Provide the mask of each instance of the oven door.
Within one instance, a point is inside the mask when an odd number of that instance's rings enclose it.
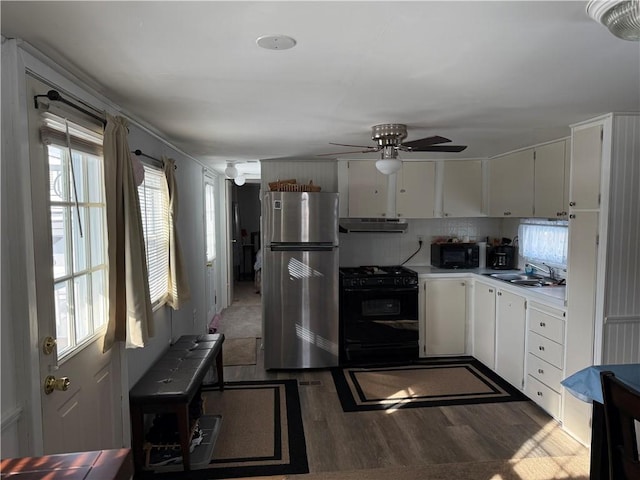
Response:
[[[400,344],[418,342],[418,285],[409,287],[381,289],[377,288],[344,288],[342,297],[341,308],[342,325],[345,344],[356,343],[364,346],[375,345]]]

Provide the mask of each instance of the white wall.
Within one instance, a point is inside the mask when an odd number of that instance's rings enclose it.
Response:
[[[2,38],[2,150],[1,217],[2,309],[1,314],[2,458],[41,454],[41,443],[38,439],[40,374],[37,362],[39,342],[36,323],[30,313],[29,299],[33,277],[29,262],[29,245],[34,241],[27,224],[30,217],[30,183],[26,117],[24,111],[31,100],[24,96],[25,65],[46,81],[95,107],[116,115],[122,110],[102,96],[85,87],[76,79],[27,46],[23,49],[20,42]],[[157,158],[165,155],[175,159],[178,167],[176,174],[180,198],[178,208],[178,229],[193,299],[177,312],[163,306],[154,313],[155,335],[144,349],[128,350],[122,373],[129,386],[133,385],[167,347],[171,341],[183,334],[205,334],[207,325],[204,288],[205,268],[203,206],[203,168],[197,161],[178,151],[147,127],[131,120],[129,146]]]

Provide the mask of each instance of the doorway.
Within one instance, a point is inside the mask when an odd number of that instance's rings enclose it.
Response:
[[[249,285],[255,286],[255,267],[261,245],[260,224],[261,209],[260,196],[260,183],[246,183],[240,187],[232,183],[232,196],[230,216],[232,220],[232,243],[233,267],[232,271],[234,288],[234,295],[231,304],[235,303],[238,296],[235,291],[245,292],[249,289]],[[257,295],[259,289],[255,289]]]

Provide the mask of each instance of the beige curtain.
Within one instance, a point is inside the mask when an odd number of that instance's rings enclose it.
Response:
[[[184,264],[176,227],[177,223],[178,199],[177,184],[175,176],[175,161],[166,157],[162,157],[165,176],[166,177],[169,194],[169,216],[170,220],[169,247],[169,264],[170,268],[169,281],[169,292],[167,300],[168,305],[177,310],[185,303],[189,301],[191,297],[189,283],[185,273]]]
[[[143,347],[149,336],[153,336],[153,317],[149,291],[145,248],[138,195],[135,183],[127,138],[128,134],[128,122],[125,118],[108,116],[104,137],[105,188],[108,248],[108,324],[103,347],[104,352],[109,350],[116,341],[125,341],[127,347]]]

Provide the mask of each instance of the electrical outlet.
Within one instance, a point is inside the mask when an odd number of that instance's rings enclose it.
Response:
[[[424,238],[423,235],[418,235],[417,238],[418,242],[424,242]]]

